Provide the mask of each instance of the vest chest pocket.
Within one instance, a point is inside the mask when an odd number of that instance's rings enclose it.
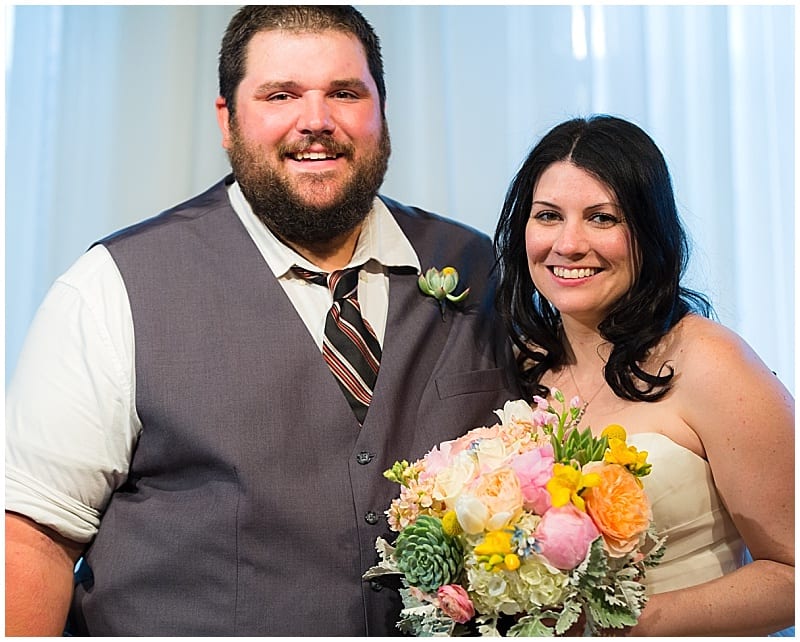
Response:
[[[490,392],[503,390],[509,388],[507,373],[501,368],[472,371],[443,376],[436,379],[436,386],[439,398],[444,399],[461,395],[485,392]]]

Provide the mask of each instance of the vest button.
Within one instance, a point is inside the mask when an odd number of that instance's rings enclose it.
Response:
[[[362,451],[357,454],[356,459],[357,463],[364,465],[368,464],[372,460],[373,456],[372,454],[366,451]]]
[[[372,590],[376,592],[380,592],[383,588],[382,584],[376,580],[371,580],[370,585]]]
[[[377,524],[379,520],[378,514],[373,511],[369,511],[365,514],[364,518],[367,523],[371,525]]]

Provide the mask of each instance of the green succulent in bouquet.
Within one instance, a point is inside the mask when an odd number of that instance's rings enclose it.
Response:
[[[445,533],[441,520],[432,516],[421,515],[414,524],[408,526],[400,532],[395,543],[394,555],[398,568],[404,575],[409,584],[427,593],[436,591],[439,587],[456,581],[463,568],[463,548],[459,539]]]

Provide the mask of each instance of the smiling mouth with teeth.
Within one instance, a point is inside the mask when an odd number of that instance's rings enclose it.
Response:
[[[331,152],[298,152],[290,155],[294,160],[299,161],[334,160],[343,155]]]
[[[557,266],[552,268],[552,271],[557,277],[565,279],[577,279],[589,277],[597,274],[600,270],[596,268],[576,268],[570,269]]]

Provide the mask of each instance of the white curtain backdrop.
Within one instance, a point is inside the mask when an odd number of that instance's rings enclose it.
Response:
[[[529,147],[553,125],[572,116],[601,112],[627,117],[645,128],[662,148],[671,168],[680,209],[694,243],[690,284],[709,293],[722,321],[741,334],[790,388],[794,391],[794,152],[795,10],[791,4],[765,6],[515,5],[511,6],[359,5],[383,40],[393,154],[383,192],[402,201],[446,214],[492,234],[507,186]],[[121,227],[153,215],[211,185],[229,170],[215,122],[216,60],[221,35],[236,6],[19,6],[6,10],[6,376],[12,372],[29,322],[51,282],[93,241]]]

